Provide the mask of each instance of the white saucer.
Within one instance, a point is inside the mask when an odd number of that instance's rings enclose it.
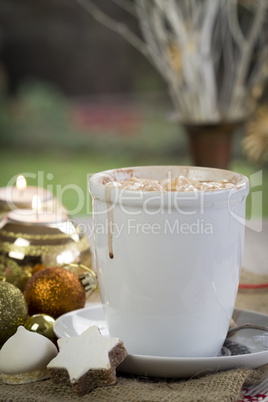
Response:
[[[264,364],[268,363],[268,333],[256,330],[242,330],[230,338],[231,340],[247,347],[251,353],[247,354],[228,356],[201,358],[158,357],[158,356],[137,355],[133,354],[128,356],[116,370],[126,373],[137,375],[171,378],[188,378],[198,374],[205,374],[211,372],[225,370],[240,367],[256,368]],[[54,325],[55,334],[60,337],[78,336],[90,326],[97,325],[103,336],[108,335],[108,331],[104,317],[102,305],[97,304],[93,306],[70,312],[63,315],[57,319]],[[268,326],[268,316],[263,314],[245,310],[235,310],[233,317],[238,325],[248,323]]]

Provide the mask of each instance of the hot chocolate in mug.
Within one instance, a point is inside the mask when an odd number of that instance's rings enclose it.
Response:
[[[209,168],[177,166],[146,166],[104,171],[90,176],[89,187],[93,202],[93,215],[95,254],[100,291],[108,328],[111,336],[120,337],[124,342],[129,354],[135,354],[171,357],[204,357],[217,356],[225,339],[234,308],[239,281],[244,239],[245,204],[249,189],[249,181],[245,176],[231,171]]]

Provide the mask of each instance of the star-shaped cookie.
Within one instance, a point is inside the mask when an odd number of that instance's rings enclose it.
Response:
[[[75,337],[62,338],[58,340],[59,352],[57,356],[49,363],[47,367],[51,376],[52,381],[56,383],[71,383],[75,391],[79,395],[83,395],[89,392],[96,387],[108,385],[116,383],[116,368],[124,359],[127,355],[127,352],[122,341],[118,338],[106,338],[101,335],[97,326],[92,326],[80,335]]]

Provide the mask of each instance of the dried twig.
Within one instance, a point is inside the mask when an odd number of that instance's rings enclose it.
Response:
[[[144,41],[137,36],[124,24],[118,22],[106,15],[90,0],[75,0],[80,4],[99,22],[121,35],[147,58],[161,75],[166,82],[176,111],[180,120],[195,122],[204,122],[226,120],[237,120],[245,117],[256,106],[256,102],[261,93],[264,81],[268,78],[268,29],[266,23],[268,10],[268,0],[133,0],[135,4],[135,12],[129,0],[112,0],[119,6],[132,14],[136,13],[143,35]]]
[[[245,95],[246,85],[246,76],[248,72],[250,65],[253,49],[257,38],[260,33],[260,27],[262,27],[266,14],[267,6],[267,0],[259,0],[256,6],[256,13],[250,30],[246,41],[242,47],[240,47],[241,56],[239,64],[237,68],[237,72],[235,81],[235,85],[233,91],[233,96],[232,101],[230,105],[230,110],[234,110],[234,108],[239,108],[241,102]]]
[[[114,4],[115,3],[123,9],[132,15],[136,17],[136,14],[135,7],[132,2],[131,2],[128,0],[113,0]]]
[[[83,7],[85,11],[91,15],[94,19],[106,27],[122,36],[134,47],[139,51],[146,57],[148,57],[148,49],[147,45],[130,30],[126,25],[115,20],[110,17],[103,12],[90,0],[75,0],[79,5]]]

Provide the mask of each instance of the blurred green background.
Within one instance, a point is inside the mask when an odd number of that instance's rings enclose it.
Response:
[[[73,213],[83,215],[89,212],[87,183],[89,174],[106,169],[137,165],[166,164],[188,165],[192,163],[188,148],[187,138],[182,128],[172,118],[172,106],[164,84],[159,76],[144,58],[121,38],[93,21],[71,0],[32,1],[2,0],[0,6],[0,187],[6,186],[17,174],[33,174],[37,176],[42,172],[45,187],[49,186],[56,196],[61,191],[63,204]],[[244,134],[241,129],[234,138],[230,169],[250,176],[262,169],[262,185],[251,190],[263,192],[263,204],[253,216],[268,216],[268,166],[249,163],[243,152],[241,144]],[[100,4],[115,17],[129,24],[133,29],[137,29],[134,20],[110,2],[100,0]],[[82,207],[77,210],[80,195],[76,192],[77,186],[82,189],[84,196]],[[251,195],[247,203],[247,216],[251,218]],[[37,178],[28,179],[28,184],[37,185]]]

